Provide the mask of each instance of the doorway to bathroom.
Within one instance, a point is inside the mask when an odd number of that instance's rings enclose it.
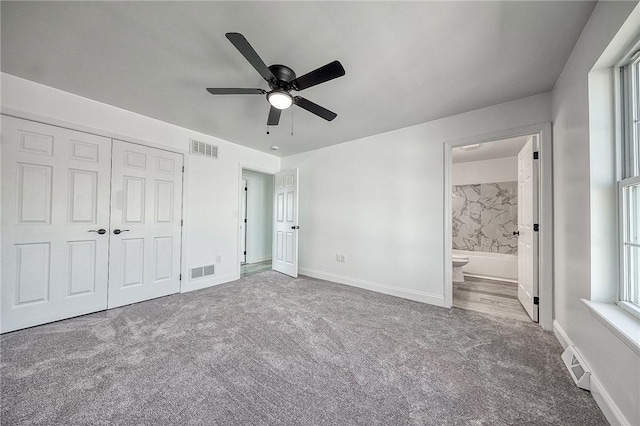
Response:
[[[451,175],[452,190],[451,207],[452,219],[453,307],[477,311],[505,318],[522,321],[531,321],[518,297],[518,225],[524,197],[519,194],[519,184],[518,157],[526,145],[531,148],[533,136],[522,136],[513,138],[453,148]]]
[[[445,297],[449,297],[449,306],[476,311],[509,320],[540,322],[544,328],[551,329],[550,306],[550,224],[550,161],[542,163],[542,151],[550,153],[550,140],[546,140],[548,126],[542,125],[537,127],[445,143],[445,204],[447,228],[445,252],[448,263],[446,267]],[[541,231],[544,225],[548,228],[543,238]]]
[[[274,176],[269,174],[243,168],[242,172],[240,202],[241,200],[240,221],[241,236],[240,241],[241,250],[240,257],[240,276],[246,276],[272,269],[273,206],[274,198]]]

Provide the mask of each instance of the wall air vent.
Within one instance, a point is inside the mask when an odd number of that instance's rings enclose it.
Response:
[[[190,152],[191,154],[203,156],[216,159],[218,158],[218,147],[214,145],[199,141],[194,139],[190,139]]]
[[[192,268],[191,271],[191,280],[195,279],[202,278],[207,276],[214,275],[215,271],[215,265],[211,264],[213,265],[209,265],[198,267]]]
[[[203,267],[203,276],[207,276],[212,275],[214,274],[215,266],[216,265],[208,265]]]
[[[571,345],[566,348],[561,357],[571,376],[577,386],[586,390],[590,390],[590,371],[582,359],[573,345]]]

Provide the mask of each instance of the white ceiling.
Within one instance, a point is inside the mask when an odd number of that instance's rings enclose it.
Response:
[[[461,163],[511,157],[516,157],[531,136],[521,136],[479,144],[480,146],[471,145],[467,147],[457,147],[452,149],[452,163]]]
[[[272,144],[281,147],[276,154],[283,157],[551,90],[595,4],[586,2],[250,2],[1,2],[1,68],[4,72],[267,152]],[[339,114],[333,122],[327,122],[297,107],[283,112],[279,126],[266,135],[268,103],[262,96],[212,96],[204,90],[208,87],[269,87],[225,37],[226,32],[241,32],[267,64],[287,64],[300,76],[337,58],[346,69],[346,76],[303,91],[299,94]],[[294,133],[291,137],[291,111],[294,119]]]

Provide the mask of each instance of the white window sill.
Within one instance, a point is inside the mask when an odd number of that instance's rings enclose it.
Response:
[[[640,356],[640,320],[634,317],[615,304],[611,303],[593,302],[585,299],[581,299],[584,304],[588,307],[592,315],[602,323],[620,339],[635,352]]]

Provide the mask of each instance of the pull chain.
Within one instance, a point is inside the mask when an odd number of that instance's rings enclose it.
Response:
[[[266,134],[269,135],[270,134],[269,130],[269,126],[267,123],[267,127]]]
[[[292,137],[294,133],[293,128],[294,124],[293,123],[294,119],[293,121],[293,109],[291,109],[291,135]]]

